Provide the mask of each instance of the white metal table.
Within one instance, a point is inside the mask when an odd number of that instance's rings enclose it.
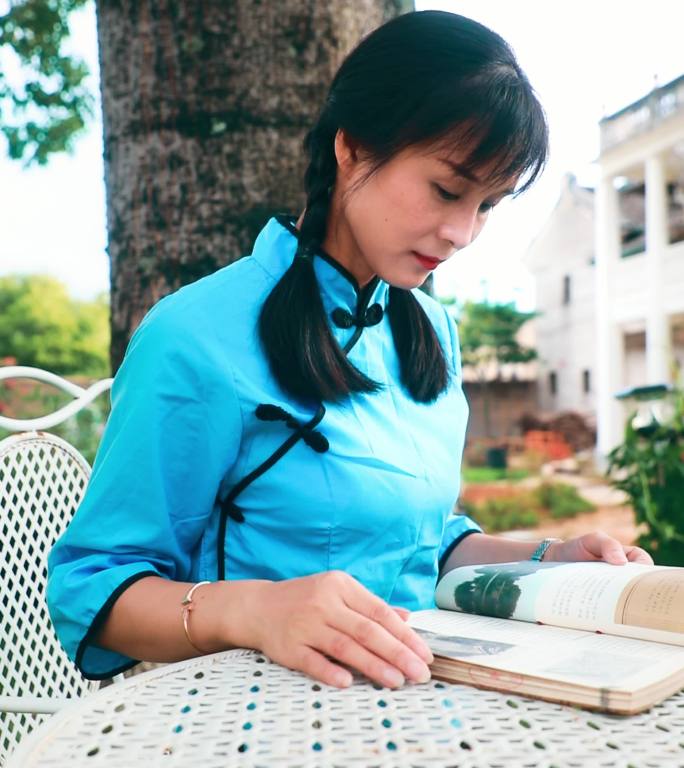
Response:
[[[684,691],[646,713],[628,718],[598,714],[569,707],[437,681],[390,690],[357,678],[352,688],[340,690],[317,684],[307,676],[281,668],[256,651],[234,650],[157,668],[99,691],[71,705],[40,726],[11,757],[7,768],[106,766],[110,768],[153,768],[253,766],[297,768],[404,767],[550,768],[562,767],[658,768],[684,766]]]

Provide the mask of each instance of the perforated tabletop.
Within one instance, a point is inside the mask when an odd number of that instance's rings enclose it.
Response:
[[[378,687],[359,677],[350,689],[340,690],[320,685],[301,674],[283,669],[255,651],[235,650],[166,666],[137,676],[88,696],[50,719],[25,740],[9,762],[8,768],[103,766],[115,768],[199,766],[203,768],[225,768],[229,766],[371,768],[375,766],[489,768],[576,766],[659,768],[684,766],[684,692],[647,712],[630,718],[597,714],[569,707],[434,681],[391,690]]]

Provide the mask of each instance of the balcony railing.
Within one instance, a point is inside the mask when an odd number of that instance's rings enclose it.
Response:
[[[684,112],[684,74],[667,84],[656,88],[646,96],[612,115],[603,118],[600,122],[600,145],[602,153],[623,142],[639,134],[644,133],[678,112]]]

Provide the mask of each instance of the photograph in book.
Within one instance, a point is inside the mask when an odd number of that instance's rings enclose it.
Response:
[[[430,668],[437,678],[625,715],[641,712],[684,688],[684,568],[633,564],[617,566],[602,562],[565,563],[521,562],[465,566],[449,571],[438,583],[435,594],[436,609],[413,612],[409,623],[426,641],[436,657]]]
[[[487,616],[561,626],[684,645],[684,568],[642,565],[633,563],[617,566],[601,562],[558,562],[541,563],[526,561],[458,567],[444,575],[437,586],[435,600],[439,608]]]

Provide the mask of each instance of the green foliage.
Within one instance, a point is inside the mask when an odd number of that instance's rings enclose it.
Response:
[[[541,507],[548,510],[551,517],[555,519],[571,518],[581,513],[595,511],[595,506],[580,495],[575,487],[562,483],[550,483],[546,482],[534,489],[533,496],[537,504]]]
[[[478,483],[488,483],[500,480],[508,480],[515,481],[523,479],[529,476],[530,472],[525,469],[500,469],[483,466],[478,466],[474,467],[463,467],[462,474],[463,481],[469,484]]]
[[[509,496],[492,498],[478,504],[465,501],[460,503],[463,511],[474,519],[488,532],[497,532],[538,526],[543,518],[561,519],[575,516],[580,513],[594,511],[595,507],[580,495],[574,487],[560,483],[544,483],[529,491],[512,491]]]
[[[639,538],[638,544],[649,551],[657,564],[683,566],[684,562],[684,390],[679,388],[671,395],[674,407],[671,417],[647,430],[635,430],[631,425],[632,418],[628,419],[624,440],[608,456],[608,475],[614,485],[629,496],[638,523],[645,523],[648,531]]]
[[[7,140],[10,159],[23,160],[25,167],[34,163],[45,165],[52,153],[73,149],[73,140],[84,128],[93,111],[93,97],[83,83],[89,73],[84,61],[62,53],[62,46],[69,33],[68,17],[71,12],[85,5],[92,0],[19,0],[10,4],[10,10],[0,17],[0,50],[3,54],[3,62],[9,62],[8,54],[13,53],[24,81],[21,85],[9,80],[6,65],[0,71],[0,129]]]
[[[4,354],[16,358],[17,364],[39,367],[61,374],[79,374],[100,377],[109,375],[109,310],[106,296],[102,296],[92,302],[82,302],[71,299],[63,285],[53,278],[39,275],[0,277],[0,348]]]
[[[513,303],[499,304],[491,304],[484,302],[465,302],[461,313],[459,325],[459,334],[463,364],[481,368],[493,363],[498,364],[528,362],[536,357],[536,350],[520,345],[515,336],[524,323],[535,316],[535,312],[520,312]]]
[[[534,506],[530,495],[521,493],[506,497],[489,499],[481,504],[475,504],[464,502],[460,503],[463,511],[479,523],[485,531],[492,533],[496,532],[535,527],[540,523],[539,511]]]
[[[459,321],[459,337],[463,365],[473,369],[482,385],[484,423],[486,436],[491,437],[488,379],[499,377],[501,365],[509,363],[524,363],[535,359],[537,355],[535,350],[521,345],[515,337],[523,324],[535,316],[535,312],[520,312],[513,303],[493,304],[486,302],[466,302],[461,309]]]

